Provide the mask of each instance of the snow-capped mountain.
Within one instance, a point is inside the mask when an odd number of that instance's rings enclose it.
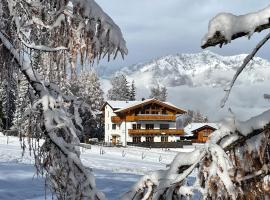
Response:
[[[263,98],[263,94],[270,93],[269,87],[270,81],[270,62],[261,58],[255,58],[241,74],[235,84],[225,108],[220,110],[220,101],[224,96],[224,89],[231,80],[236,71],[241,65],[246,55],[226,56],[217,55],[209,51],[202,51],[204,52],[193,54],[185,54],[171,55],[156,59],[144,64],[139,64],[123,68],[114,72],[105,73],[102,69],[98,72],[103,72],[102,86],[105,91],[111,87],[108,76],[109,77],[114,73],[122,73],[126,74],[129,81],[134,80],[137,88],[137,99],[149,97],[150,91],[150,87],[157,82],[168,87],[168,100],[178,106],[184,109],[199,110],[211,120],[219,120],[232,115],[228,111],[229,106],[235,112],[238,119],[245,120],[252,116],[257,115],[269,108],[270,103]]]
[[[202,51],[204,52],[193,54],[181,54],[165,56],[151,61],[151,62],[143,64],[139,64],[123,68],[117,71],[117,73],[125,73],[129,79],[134,79],[137,84],[142,84],[148,88],[157,82],[168,87],[174,87],[184,85],[195,87],[200,86],[222,87],[231,80],[237,68],[240,67],[246,55],[243,54],[234,56],[223,56],[207,51]],[[247,83],[261,82],[270,78],[270,62],[261,58],[256,57],[239,78],[236,84]]]

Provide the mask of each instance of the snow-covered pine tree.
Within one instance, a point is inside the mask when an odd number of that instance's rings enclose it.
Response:
[[[2,96],[3,90],[1,82],[0,83],[0,130],[1,132],[4,127],[3,126],[3,111]]]
[[[26,120],[27,122],[27,118],[24,117],[27,108],[29,109],[30,102],[29,97],[29,84],[26,78],[19,72],[17,76],[17,86],[16,84],[17,90],[16,100],[15,102],[16,108],[14,116],[13,124],[13,128],[17,130],[26,128],[25,123]]]
[[[95,62],[93,61],[107,55],[109,60],[112,55],[116,57],[119,52],[123,57],[127,52],[126,46],[120,29],[113,21],[97,4],[94,0],[50,0],[36,1],[14,0],[0,0],[0,69],[14,67],[22,72],[33,89],[35,98],[31,98],[33,102],[31,109],[35,113],[37,121],[36,127],[42,131],[36,132],[34,128],[30,136],[39,138],[43,137],[45,141],[41,148],[36,149],[35,158],[38,173],[46,171],[49,185],[55,195],[59,199],[73,200],[78,199],[97,200],[104,199],[104,195],[96,190],[95,180],[91,172],[82,165],[78,146],[79,142],[77,135],[81,130],[81,120],[79,116],[79,107],[83,104],[74,97],[63,95],[57,83],[61,82],[61,76],[65,76],[65,69],[69,71],[73,78],[76,70],[77,63],[79,56],[84,61]],[[59,82],[49,83],[56,78]],[[48,78],[44,80],[44,73]]]
[[[73,94],[83,100],[90,108],[81,109],[79,110],[82,120],[83,131],[83,135],[85,138],[94,137],[102,139],[103,135],[103,119],[100,113],[101,112],[101,108],[104,103],[104,96],[103,98],[104,93],[101,87],[101,84],[98,76],[95,70],[91,69],[93,70],[87,71],[82,71],[74,83],[70,85],[73,87]]]
[[[150,95],[149,98],[155,98],[161,101],[166,101],[167,97],[167,88],[165,86],[161,86],[158,84],[156,85],[152,87],[151,87],[150,91]]]
[[[120,101],[128,101],[130,98],[130,92],[128,82],[126,76],[123,74],[117,74],[111,79],[111,83],[112,87],[108,92],[107,97],[109,100]]]
[[[135,101],[136,99],[136,88],[134,80],[133,80],[130,87],[130,99],[128,100],[132,101]]]
[[[160,100],[162,101],[166,101],[167,97],[167,89],[164,85],[163,87],[162,85],[160,95]]]
[[[122,199],[153,199],[157,200],[190,199],[194,198],[207,199],[248,200],[266,200],[270,198],[270,110],[267,111],[244,122],[233,119],[228,120],[222,124],[218,130],[211,134],[209,139],[204,146],[189,153],[179,153],[170,165],[167,170],[153,172],[141,178]],[[202,48],[230,43],[232,40],[246,35],[250,37],[255,32],[259,32],[270,27],[270,5],[262,10],[245,15],[237,16],[230,13],[220,13],[209,22],[209,28],[208,32],[202,41]],[[221,103],[222,108],[227,100],[234,84],[240,74],[257,52],[270,38],[270,32],[266,36],[244,60],[242,66],[240,66],[228,88],[226,88],[226,94]],[[194,181],[189,181],[189,175],[193,173],[197,174]]]
[[[78,76],[79,86],[78,97],[82,97],[87,104],[90,105],[91,109],[95,112],[99,112],[101,108],[104,103],[104,99],[103,97],[104,93],[101,87],[101,84],[98,76],[95,70],[90,70],[92,71],[84,71]]]
[[[199,123],[206,123],[208,121],[207,117],[205,117],[198,109],[197,111],[193,111],[192,116],[192,122]]]
[[[16,71],[13,66],[12,58],[7,55],[5,55],[11,59],[7,62],[9,63],[11,67],[7,68],[3,68],[3,70],[1,73],[5,74],[3,80],[2,78],[1,87],[1,96],[2,102],[3,122],[3,126],[5,130],[9,130],[13,124],[14,116],[16,108],[16,103],[15,105],[17,91],[16,84],[15,75],[16,77]]]

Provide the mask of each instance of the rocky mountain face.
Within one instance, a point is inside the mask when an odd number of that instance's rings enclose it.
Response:
[[[147,88],[154,84],[159,83],[168,87],[174,87],[186,85],[192,87],[204,86],[217,87],[224,87],[231,79],[238,67],[240,67],[246,55],[243,54],[234,56],[223,56],[207,51],[202,51],[204,52],[193,54],[184,54],[170,55],[155,59],[150,62],[142,64],[138,64],[131,66],[125,67],[113,73],[123,73],[127,75],[128,79],[133,79],[137,85],[143,84]],[[265,80],[269,80],[270,76],[270,62],[264,59],[256,57],[242,74],[236,84],[242,84],[262,82]],[[113,71],[102,70],[102,67],[99,71],[102,77],[108,77]]]

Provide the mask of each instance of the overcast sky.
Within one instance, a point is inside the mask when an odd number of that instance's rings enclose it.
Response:
[[[120,27],[127,42],[127,46],[129,50],[129,54],[124,61],[120,59],[109,63],[101,61],[101,65],[116,67],[128,66],[140,62],[146,62],[158,57],[170,54],[185,53],[193,53],[201,51],[200,47],[201,39],[207,31],[208,21],[219,12],[231,12],[238,15],[243,14],[261,9],[270,4],[268,0],[179,0],[96,0],[106,13],[107,12]],[[221,49],[217,47],[208,49],[214,52],[224,55],[230,55],[250,52],[252,48],[266,33],[265,31],[263,34],[255,34],[251,40],[244,38],[233,42],[232,44],[225,46]],[[270,45],[268,45],[257,54],[264,58],[270,59],[269,49]]]

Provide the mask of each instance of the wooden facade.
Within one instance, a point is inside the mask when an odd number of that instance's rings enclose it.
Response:
[[[120,123],[126,121],[126,122],[139,121],[174,121],[176,120],[176,116],[174,115],[129,115],[128,113],[128,115],[121,117],[117,116],[113,116],[111,117],[111,121],[114,123]]]
[[[184,129],[179,129],[181,130],[176,129],[176,116],[187,112],[177,107],[170,103],[162,102],[156,99],[148,99],[142,101],[134,102],[134,104],[130,104],[130,102],[126,101],[121,101],[119,102],[115,101],[109,102],[104,105],[104,109],[103,113],[105,118],[105,140],[113,144],[119,142],[123,143],[123,145],[127,145],[128,142],[136,144],[140,143],[159,142],[175,142],[180,140],[180,136],[184,135]]]
[[[120,123],[126,121],[126,122],[141,121],[163,121],[161,120],[168,121],[175,121],[176,119],[176,115],[179,114],[184,114],[186,111],[176,108],[164,103],[154,99],[150,102],[147,102],[147,104],[144,104],[144,103],[131,107],[125,109],[121,109],[115,112],[118,116],[112,116],[110,120],[114,123]]]
[[[192,131],[194,135],[194,137],[192,137],[192,142],[197,143],[205,143],[208,139],[208,137],[211,133],[215,131],[216,129],[210,126],[206,125],[207,126],[204,126],[193,131]]]
[[[129,135],[164,135],[162,134],[169,135],[182,135],[184,134],[184,130],[182,129],[163,129],[165,130],[157,129],[148,129],[150,130],[144,129],[129,129],[128,131]]]

